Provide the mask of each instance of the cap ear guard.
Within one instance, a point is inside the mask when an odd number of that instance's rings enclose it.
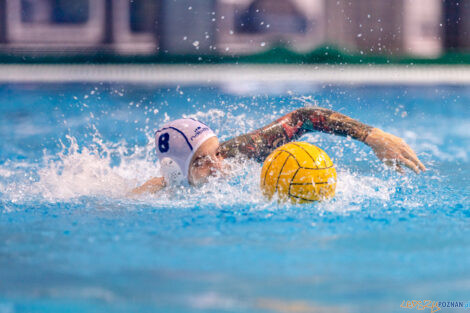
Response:
[[[162,174],[168,184],[179,184],[183,183],[184,177],[184,176],[178,164],[172,159],[168,157],[165,157],[160,161]]]

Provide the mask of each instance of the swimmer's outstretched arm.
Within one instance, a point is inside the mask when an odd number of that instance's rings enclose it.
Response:
[[[159,191],[164,188],[166,184],[163,177],[154,177],[149,180],[143,184],[143,185],[133,189],[129,194],[130,195],[139,195],[145,193],[155,193]]]
[[[418,173],[425,170],[424,166],[410,147],[400,138],[362,123],[347,116],[329,109],[317,107],[308,107],[295,110],[266,126],[252,132],[234,138],[222,143],[220,149],[221,154],[225,157],[233,157],[239,154],[262,161],[276,148],[286,143],[297,139],[304,134],[311,131],[320,131],[337,135],[347,136],[365,143],[371,147],[379,158],[388,165],[393,165],[399,172],[403,172],[402,164]]]

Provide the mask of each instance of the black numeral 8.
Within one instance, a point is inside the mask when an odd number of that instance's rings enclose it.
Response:
[[[168,133],[164,133],[159,137],[158,144],[159,149],[161,153],[164,153],[168,151],[169,149],[169,139],[170,137]]]

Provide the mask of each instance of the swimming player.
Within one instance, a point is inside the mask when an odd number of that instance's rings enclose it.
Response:
[[[308,107],[295,110],[264,127],[246,134],[235,137],[220,144],[215,134],[207,125],[192,119],[179,119],[165,124],[155,135],[157,155],[160,161],[163,177],[154,177],[141,186],[134,189],[131,193],[138,194],[147,192],[154,193],[168,185],[186,183],[197,185],[206,182],[207,178],[229,170],[223,159],[238,157],[255,159],[261,162],[276,148],[286,143],[297,139],[305,133],[313,131],[320,131],[353,138],[370,146],[378,158],[401,173],[404,173],[403,165],[418,173],[426,170],[412,149],[400,138],[376,128],[369,126],[349,117],[329,109],[317,107]]]

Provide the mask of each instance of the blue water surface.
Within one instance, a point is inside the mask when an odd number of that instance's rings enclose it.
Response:
[[[470,301],[470,202],[469,198],[470,114],[470,86],[350,86],[269,84],[247,82],[241,85],[196,86],[111,84],[2,84],[0,90],[0,312],[393,312],[410,311],[399,307],[404,300]],[[186,116],[197,118],[211,126],[222,140],[261,127],[295,108],[317,105],[333,109],[404,138],[428,168],[427,173],[399,175],[385,168],[366,145],[349,139],[320,133],[307,134],[302,139],[322,147],[334,160],[338,173],[337,195],[332,201],[302,205],[282,204],[262,199],[258,183],[261,165],[251,161],[233,164],[234,173],[225,180],[215,179],[201,188],[174,188],[158,194],[133,198],[125,195],[134,187],[159,174],[152,136],[155,129],[165,121]]]

